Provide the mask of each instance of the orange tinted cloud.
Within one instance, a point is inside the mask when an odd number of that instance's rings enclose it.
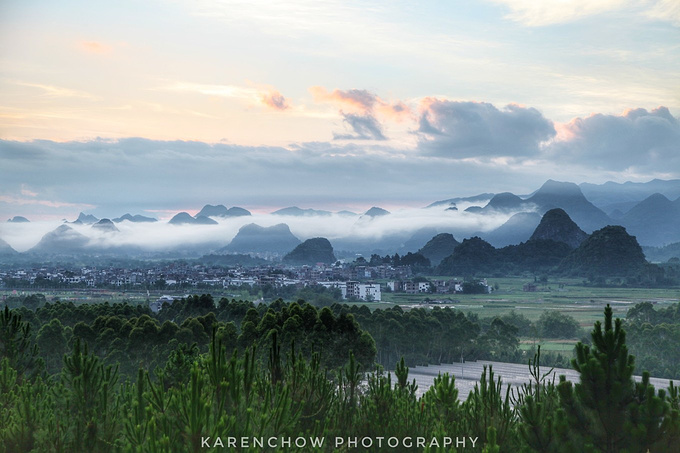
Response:
[[[411,110],[406,104],[401,101],[396,102],[391,104],[387,103],[381,101],[377,109],[382,115],[396,121],[401,121],[407,119],[411,117]]]
[[[263,104],[275,110],[282,111],[287,109],[291,107],[289,102],[279,91],[273,90],[267,93],[263,93],[260,95],[260,99]]]
[[[371,114],[377,112],[384,116],[394,120],[401,120],[411,115],[411,110],[406,104],[401,101],[397,101],[393,103],[388,102],[382,99],[377,95],[366,90],[355,89],[343,90],[336,89],[330,92],[323,87],[317,86],[311,86],[309,90],[316,102],[326,102],[335,104],[344,109],[348,108],[356,113],[367,114]]]
[[[78,43],[78,47],[83,51],[87,53],[96,54],[105,54],[111,52],[111,47],[103,43],[95,41],[82,41]]]
[[[323,87],[317,86],[312,86],[309,90],[314,97],[315,101],[320,102],[329,102],[352,108],[352,109],[361,113],[371,113],[378,99],[376,95],[365,90],[354,89],[348,90],[342,90],[336,89],[330,92]]]

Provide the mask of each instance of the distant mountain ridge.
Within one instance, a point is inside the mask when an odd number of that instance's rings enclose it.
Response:
[[[195,218],[186,212],[180,212],[173,217],[168,223],[174,225],[182,225],[186,224],[193,225],[216,225],[219,223],[205,216],[199,216]]]
[[[644,183],[636,182],[615,183],[610,181],[603,184],[582,183],[579,186],[587,199],[600,208],[606,211],[608,207],[618,204],[628,203],[633,205],[656,193],[663,195],[672,201],[680,196],[680,179],[666,180],[655,179]]]
[[[110,219],[101,219],[100,221],[92,225],[91,228],[102,232],[118,232],[120,231],[114,224]]]
[[[520,212],[510,217],[505,223],[496,229],[489,232],[476,234],[496,247],[503,247],[509,245],[517,244],[527,241],[531,236],[541,221],[541,215],[535,212]]]
[[[93,224],[99,221],[100,219],[90,214],[87,215],[82,212],[81,211],[77,219],[73,222],[71,223],[78,224]]]
[[[283,208],[271,213],[274,215],[299,216],[329,216],[332,214],[330,211],[310,209],[303,209],[296,206],[291,207]]]
[[[492,198],[496,194],[492,193],[483,193],[478,195],[466,197],[456,197],[444,200],[436,201],[425,207],[429,208],[441,206],[455,206],[459,203],[475,203],[486,202]]]
[[[111,220],[115,223],[119,223],[126,220],[134,223],[153,222],[157,222],[157,219],[140,215],[132,215],[127,213],[122,216]]]
[[[0,256],[15,256],[19,254],[11,245],[2,239],[0,239]]]
[[[15,216],[12,218],[7,220],[7,222],[14,223],[30,223],[30,222],[26,217],[20,216]]]
[[[28,251],[29,253],[52,254],[72,254],[81,252],[83,248],[87,246],[90,241],[86,236],[76,231],[71,227],[65,224],[59,226],[54,230],[45,234],[37,244]]]
[[[637,237],[640,243],[650,246],[662,246],[671,243],[680,241],[680,197],[672,201],[662,194],[656,193],[637,204],[619,219],[617,223],[624,225],[629,232]]]
[[[237,207],[228,208],[223,205],[214,205],[206,204],[194,217],[198,219],[200,216],[207,217],[229,217],[250,216],[251,212],[243,208]]]

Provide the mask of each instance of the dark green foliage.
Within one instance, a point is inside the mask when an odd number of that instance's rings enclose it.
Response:
[[[297,246],[289,253],[285,255],[282,261],[287,264],[302,265],[313,265],[317,263],[323,263],[330,264],[335,262],[336,260],[331,243],[325,238],[313,238],[305,241]]]
[[[565,257],[567,257],[572,249],[566,243],[549,239],[533,239],[517,245],[510,245],[499,250],[500,259],[508,263],[508,268],[517,271],[527,271],[532,272],[549,271],[560,264]]]
[[[442,233],[435,236],[422,247],[418,252],[421,255],[428,259],[432,264],[434,266],[438,265],[443,259],[451,255],[456,247],[460,244],[451,233]]]
[[[6,307],[0,314],[0,358],[7,359],[8,365],[14,369],[18,374],[18,379],[30,378],[37,375],[40,371],[43,365],[42,361],[38,356],[38,346],[33,342],[30,323],[22,321],[22,316]]]
[[[608,226],[594,232],[560,264],[560,270],[571,275],[588,276],[592,274],[600,276],[624,276],[635,275],[641,271],[646,262],[641,248],[634,237],[629,235],[622,226]]]
[[[333,305],[337,313],[347,312],[352,313],[360,324],[374,338],[377,351],[376,361],[385,368],[390,368],[404,356],[407,365],[424,365],[430,363],[449,363],[460,360],[462,354],[468,359],[477,359],[481,348],[477,347],[480,327],[477,323],[473,322],[460,311],[448,308],[442,309],[436,306],[433,310],[421,309],[412,309],[405,312],[400,307],[378,310],[372,312],[365,307]]]
[[[579,338],[581,335],[581,329],[577,321],[572,317],[555,310],[545,310],[538,319],[537,326],[539,335],[543,338],[560,338],[564,339]]]
[[[680,440],[680,397],[677,387],[655,391],[646,372],[638,384],[631,379],[634,361],[628,353],[620,320],[613,324],[610,307],[605,313],[604,330],[599,322],[594,328],[592,349],[580,343],[574,364],[582,379],[575,387],[562,381],[557,388],[542,369],[540,349],[529,363],[532,381],[513,390],[495,377],[491,368],[487,368],[467,400],[461,403],[453,376],[440,374],[420,398],[415,380],[410,382],[406,358],[398,359],[394,376],[372,368],[362,333],[353,316],[371,321],[371,312],[362,306],[352,313],[325,308],[318,312],[312,305],[275,303],[264,309],[238,307],[242,334],[236,339],[236,323],[221,323],[215,313],[192,317],[185,328],[166,320],[159,329],[157,320],[147,315],[125,318],[102,315],[94,320],[96,342],[104,331],[148,331],[151,347],[140,345],[137,349],[153,351],[158,345],[154,335],[210,330],[207,348],[182,343],[171,351],[164,368],[153,373],[139,368],[124,382],[119,384],[117,370],[74,337],[70,354],[64,356],[60,374],[46,381],[39,377],[18,378],[19,374],[7,356],[0,357],[0,452],[157,452],[178,453],[206,451],[205,444],[231,452],[227,438],[249,437],[250,446],[242,451],[346,451],[356,448],[347,445],[347,439],[369,437],[375,442],[367,451],[571,452],[575,451],[674,452]],[[442,341],[450,348],[480,347],[473,336],[463,341],[467,327],[473,332],[480,327],[456,310],[414,310],[406,313],[394,308],[388,322],[402,323],[396,334],[423,328],[429,341]],[[253,438],[324,437],[324,448],[294,447],[261,448],[253,444]],[[495,317],[480,338],[497,348],[513,338],[515,327]],[[317,350],[306,352],[310,339],[325,334],[323,346],[338,338],[345,358],[325,368],[322,363],[331,363]],[[415,445],[416,437],[442,439],[446,436],[466,436],[466,446]],[[53,320],[42,325],[44,334],[68,330]],[[377,437],[402,439],[399,447],[377,446]],[[457,326],[448,333],[433,331],[434,322]],[[335,448],[335,436],[346,439],[343,446]],[[413,447],[404,445],[411,438]]]
[[[512,405],[511,390],[509,386],[504,389],[501,379],[494,380],[493,368],[485,366],[480,382],[476,385],[463,406],[466,424],[465,432],[479,433],[480,441],[484,443],[499,444],[503,446],[502,451],[512,452],[517,450],[518,440],[514,427],[517,421],[516,412]],[[494,439],[487,438],[490,428],[494,429],[492,435]]]
[[[541,355],[539,346],[533,360],[529,360],[529,365],[532,381],[518,389],[515,403],[518,408],[521,421],[518,425],[518,433],[520,438],[526,445],[526,450],[544,453],[548,453],[559,450],[559,440],[556,434],[556,411],[559,406],[559,399],[554,380],[548,380],[547,376],[552,372],[552,368],[545,373],[541,374],[540,361]]]
[[[529,240],[550,240],[567,244],[572,249],[578,247],[589,235],[578,227],[564,210],[559,208],[555,208],[548,211],[544,214],[538,226]]]
[[[663,391],[657,394],[648,383],[648,374],[640,385],[633,382],[634,357],[629,355],[625,340],[626,336],[620,318],[613,322],[611,306],[605,308],[604,328],[598,320],[592,333],[592,348],[578,342],[576,349],[577,357],[572,360],[573,367],[581,374],[580,383],[573,386],[562,377],[558,387],[561,403],[559,434],[565,448],[581,448],[587,451],[617,452],[657,450],[657,446],[667,440],[675,422],[669,418],[670,410]]]
[[[628,343],[631,351],[636,357],[637,373],[647,369],[652,375],[661,377],[676,378],[680,377],[680,302],[663,309],[655,310],[653,304],[649,302],[643,302],[636,305],[627,312],[626,327]]]
[[[436,271],[437,275],[455,275],[462,276],[482,274],[488,275],[495,270],[497,252],[495,248],[487,242],[476,236],[469,239],[464,239],[462,243],[456,247],[451,255],[442,260]]]

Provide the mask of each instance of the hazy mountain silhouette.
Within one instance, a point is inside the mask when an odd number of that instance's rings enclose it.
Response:
[[[115,223],[119,223],[126,220],[131,222],[138,223],[149,222],[149,223],[153,222],[157,222],[157,219],[140,215],[132,215],[127,213],[122,216],[111,220]]]
[[[119,230],[110,219],[101,219],[100,221],[92,225],[91,228],[102,232],[119,232]]]
[[[15,216],[12,218],[7,220],[7,222],[16,223],[30,223],[30,222],[26,217],[20,216]]]
[[[294,206],[280,209],[271,213],[274,215],[301,216],[329,216],[332,214],[330,211],[310,209],[304,209]]]
[[[284,254],[289,252],[302,242],[292,234],[287,224],[280,224],[269,227],[263,227],[253,223],[241,227],[237,234],[229,245],[219,250],[223,252],[254,253],[268,253]]]
[[[629,232],[637,237],[641,244],[649,246],[662,246],[671,243],[680,241],[680,197],[672,202],[662,194],[656,193],[637,204],[619,219],[618,223],[626,227]]]
[[[541,217],[538,213],[532,212],[520,212],[512,216],[502,225],[496,229],[486,233],[477,234],[496,247],[503,247],[508,245],[517,244],[528,240],[541,221]]]
[[[456,246],[460,244],[451,233],[442,233],[431,238],[422,248],[418,250],[418,253],[429,259],[432,266],[436,266],[445,258],[451,255]]]

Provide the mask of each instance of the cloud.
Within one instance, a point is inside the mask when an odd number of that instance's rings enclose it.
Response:
[[[408,105],[401,101],[390,102],[382,99],[374,93],[364,89],[358,89],[342,90],[336,89],[329,92],[326,88],[319,86],[312,86],[309,90],[316,102],[334,104],[343,110],[349,110],[354,113],[367,114],[371,114],[377,112],[391,119],[403,119],[411,114],[411,110]]]
[[[14,206],[33,205],[38,205],[53,208],[69,208],[90,209],[96,207],[90,204],[76,203],[46,200],[41,200],[33,198],[27,198],[10,195],[0,195],[0,203],[3,203]]]
[[[282,94],[277,91],[269,91],[271,92],[261,94],[260,97],[262,103],[267,106],[275,110],[281,111],[286,110],[290,108],[290,103]]]
[[[250,103],[263,105],[269,108],[279,111],[284,111],[291,107],[289,100],[284,97],[279,91],[269,85],[257,84],[252,83],[253,86],[222,85],[220,84],[200,84],[185,82],[175,82],[159,88],[161,89],[173,91],[198,93],[203,95],[227,98],[239,99]]]
[[[650,19],[667,21],[676,26],[680,26],[680,3],[676,0],[659,0],[654,2],[652,7],[645,13]]]
[[[334,139],[357,139],[386,140],[378,116],[395,121],[402,121],[411,116],[411,109],[403,101],[387,102],[368,90],[360,89],[341,90],[337,89],[330,91],[323,87],[313,85],[309,90],[316,102],[333,104],[338,107],[344,123],[348,125],[353,130],[355,134],[334,133]]]
[[[371,113],[375,104],[378,102],[378,97],[374,94],[366,90],[360,89],[341,90],[336,89],[330,92],[324,87],[316,86],[312,86],[309,90],[313,96],[316,102],[330,102],[345,108],[349,108],[356,112],[363,113]]]
[[[176,82],[160,88],[165,90],[185,92],[193,92],[205,95],[229,98],[236,98],[257,100],[260,96],[260,92],[254,88],[245,87],[233,85],[209,84],[200,84],[185,82]]]
[[[571,22],[599,14],[616,11],[628,11],[638,16],[640,13],[650,19],[672,22],[676,26],[680,24],[680,4],[675,0],[646,0],[642,2],[632,2],[628,0],[546,0],[542,1],[528,0],[490,0],[494,3],[506,6],[510,11],[506,17],[511,20],[521,23],[527,26],[546,26]]]
[[[111,51],[111,47],[108,45],[101,42],[95,41],[81,41],[77,43],[80,50],[87,53],[94,54],[106,54]]]
[[[583,165],[594,165],[619,171],[628,169],[647,170],[658,170],[680,168],[680,123],[665,106],[648,111],[641,108],[628,110],[621,115],[594,114],[585,118],[576,118],[565,124],[558,125],[559,134],[556,141],[548,149],[550,157],[565,162],[577,162]]]
[[[21,189],[20,191],[21,195],[31,197],[37,197],[38,195],[39,194],[33,191],[32,191],[23,184],[21,185]]]
[[[96,217],[117,217],[127,212],[144,214],[146,210],[196,211],[208,203],[242,207],[252,210],[307,204],[322,209],[366,209],[373,205],[429,205],[432,201],[487,192],[529,193],[550,178],[578,182],[594,182],[680,178],[680,127],[677,120],[665,106],[650,111],[635,108],[620,115],[598,114],[555,125],[532,108],[515,105],[499,108],[487,103],[459,102],[428,99],[422,106],[414,147],[397,147],[387,140],[374,116],[343,112],[347,133],[335,135],[336,141],[291,144],[286,147],[249,146],[191,141],[159,141],[140,138],[102,139],[80,142],[31,141],[23,142],[0,140],[0,160],[4,176],[0,180],[0,212],[30,217],[73,218],[88,205]],[[362,142],[342,142],[348,138]]]
[[[343,121],[353,130],[354,134],[342,134],[334,133],[334,140],[386,140],[386,137],[383,135],[380,123],[370,114],[361,115],[345,113],[341,113],[343,117]]]
[[[55,97],[70,97],[90,99],[96,100],[99,99],[95,96],[86,92],[52,85],[24,82],[16,82],[16,85],[40,89],[46,96]]]
[[[0,181],[0,194],[18,193],[21,183],[42,194],[44,199],[97,206],[93,213],[99,217],[117,217],[127,212],[140,213],[148,209],[183,210],[193,207],[197,210],[207,203],[250,208],[261,206],[282,207],[298,204],[340,205],[342,209],[358,204],[367,208],[378,202],[426,205],[436,200],[488,191],[509,190],[519,183],[522,191],[533,190],[545,180],[546,174],[526,175],[523,170],[506,165],[480,164],[449,159],[443,160],[415,154],[412,150],[397,150],[380,141],[357,144],[337,142],[301,143],[287,148],[175,141],[158,141],[135,138],[115,140],[96,140],[84,142],[63,142],[39,141],[20,143],[0,140],[0,157],[5,175]],[[71,218],[78,215],[78,209],[64,209],[62,217]],[[1,210],[13,215],[16,207],[0,206]],[[37,205],[32,213],[22,210],[27,216],[38,212]],[[45,215],[54,212],[42,210]]]
[[[481,157],[522,157],[535,156],[540,152],[542,144],[555,136],[556,132],[552,122],[544,117],[538,110],[513,104],[500,109],[488,103],[451,101],[428,98],[423,101],[417,134],[419,139],[418,148],[426,154],[443,157],[454,158]]]

